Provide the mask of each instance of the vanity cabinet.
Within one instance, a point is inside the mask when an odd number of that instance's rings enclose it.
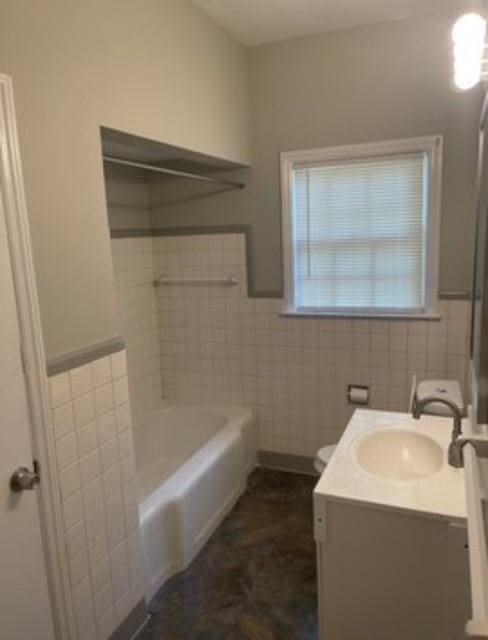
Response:
[[[320,640],[460,640],[467,620],[470,616],[468,554],[466,525],[461,521],[455,522],[442,518],[351,501],[328,500],[322,495],[315,494],[315,533],[318,555]]]

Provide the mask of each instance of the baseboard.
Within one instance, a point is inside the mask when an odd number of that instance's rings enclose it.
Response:
[[[129,614],[126,618],[112,634],[109,640],[133,640],[139,632],[143,629],[149,618],[147,612],[145,599],[141,599],[139,602]]]
[[[173,561],[166,563],[163,567],[150,582],[146,591],[146,596],[149,603],[159,590],[168,579],[174,575],[180,572],[184,569],[184,565],[183,561],[180,557],[177,561]]]
[[[277,452],[265,451],[258,451],[258,465],[262,467],[295,473],[299,473],[314,476],[318,475],[314,467],[314,460],[310,457],[293,454],[289,454]]]
[[[144,620],[137,628],[129,640],[137,640],[144,629],[149,622],[151,618],[151,614],[147,613]]]

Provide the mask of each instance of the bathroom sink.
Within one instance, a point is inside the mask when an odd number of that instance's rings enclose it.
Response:
[[[435,473],[441,468],[443,461],[443,451],[440,445],[431,438],[427,436],[405,428],[385,428],[373,431],[355,440],[352,446],[356,464],[364,471],[387,480],[402,482],[409,482],[424,478]]]

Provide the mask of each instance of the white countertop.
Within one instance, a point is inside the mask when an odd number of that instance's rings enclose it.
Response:
[[[352,501],[385,509],[406,510],[422,515],[445,519],[466,521],[466,506],[464,482],[464,470],[451,467],[447,462],[447,449],[450,441],[452,426],[452,417],[422,416],[418,421],[405,413],[378,411],[360,409],[356,410],[344,433],[330,462],[315,488],[314,494],[316,499],[323,497],[329,500]],[[382,479],[363,470],[355,463],[352,451],[354,441],[360,436],[376,429],[401,426],[432,438],[440,445],[444,453],[442,467],[432,475],[414,481],[404,482]]]

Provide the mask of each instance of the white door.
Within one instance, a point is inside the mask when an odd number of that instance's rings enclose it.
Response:
[[[11,490],[9,484],[12,474],[17,467],[23,466],[32,469],[33,460],[27,391],[22,367],[17,307],[12,275],[12,266],[7,235],[4,206],[5,200],[0,179],[0,638],[7,640],[51,640],[55,637],[42,547],[37,492],[42,491],[42,487],[16,492]],[[2,133],[2,124],[0,120],[0,137]],[[0,153],[0,163],[4,159]]]

